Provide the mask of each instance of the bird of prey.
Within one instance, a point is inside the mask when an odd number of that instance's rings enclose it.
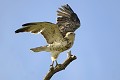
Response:
[[[19,29],[16,30],[15,33],[24,32],[39,33],[41,33],[44,37],[46,40],[48,44],[47,45],[34,48],[29,49],[32,50],[34,52],[40,52],[42,51],[51,52],[51,56],[52,64],[51,66],[53,66],[55,60],[57,66],[58,63],[57,62],[58,55],[62,52],[71,48],[74,42],[75,36],[75,35],[74,31],[78,28],[80,27],[80,21],[76,14],[71,8],[68,4],[65,5],[63,5],[62,8],[59,8],[60,11],[57,11],[58,13],[57,23],[56,24],[49,22],[37,22],[27,23],[22,25],[23,27]]]

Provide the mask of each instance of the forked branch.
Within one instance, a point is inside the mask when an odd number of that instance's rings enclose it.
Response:
[[[71,54],[71,51],[66,54],[68,55],[67,59],[61,64],[56,65],[58,66],[52,67],[50,69],[44,78],[44,80],[50,80],[53,75],[58,72],[62,70],[66,70],[64,69],[74,60],[78,58],[76,56]]]

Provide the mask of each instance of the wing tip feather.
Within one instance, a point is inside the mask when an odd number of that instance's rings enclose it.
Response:
[[[36,23],[27,23],[22,25],[23,26],[27,26],[32,25],[36,25]]]
[[[17,33],[24,32],[24,30],[22,29],[18,29],[14,32]]]
[[[24,27],[24,28],[17,29],[15,32],[15,33],[26,32],[28,31],[28,27]]]

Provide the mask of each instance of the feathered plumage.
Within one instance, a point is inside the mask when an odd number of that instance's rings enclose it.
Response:
[[[76,13],[74,13],[74,12],[68,4],[67,4],[65,5],[64,5],[60,8],[59,9],[57,12],[59,13],[57,13],[58,17],[57,20],[57,24],[63,36],[66,36],[64,35],[68,32],[73,32],[80,27],[80,21]]]
[[[44,37],[46,40],[48,44],[48,45],[38,47],[30,49],[31,50],[35,52],[45,51],[50,52],[51,52],[51,58],[53,62],[56,61],[57,58],[60,53],[71,48],[74,42],[75,35],[74,31],[80,26],[80,22],[76,14],[70,7],[68,4],[63,6],[61,6],[63,7],[58,9],[61,11],[57,11],[58,13],[57,23],[56,24],[49,22],[37,22],[27,23],[22,25],[23,27],[19,29],[16,30],[15,33],[24,32],[39,33],[41,33]]]

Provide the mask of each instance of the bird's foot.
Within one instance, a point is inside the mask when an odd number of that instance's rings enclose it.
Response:
[[[50,70],[54,70],[54,60],[50,66]]]
[[[60,67],[63,65],[61,64],[56,64],[55,68]]]
[[[54,66],[52,65],[50,65],[50,71],[53,71],[54,70]]]

